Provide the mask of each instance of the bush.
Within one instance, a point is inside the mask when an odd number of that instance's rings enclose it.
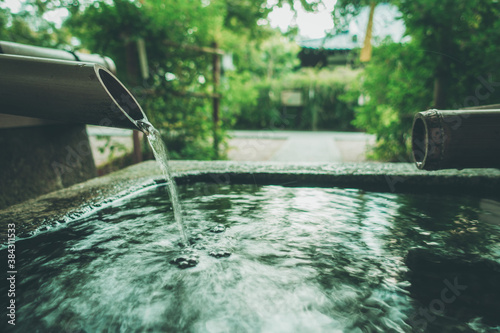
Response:
[[[319,70],[311,68],[288,74],[278,79],[264,79],[255,81],[249,74],[234,75],[228,79],[230,87],[227,92],[226,109],[236,114],[235,129],[276,129],[299,130],[353,130],[354,128],[351,123],[354,118],[354,108],[357,98],[341,98],[350,88],[360,71],[346,68],[338,68],[334,70],[326,69]],[[303,107],[284,106],[281,98],[283,91],[292,91],[301,93]]]
[[[377,135],[376,145],[369,154],[368,158],[387,161],[410,161],[410,135],[414,113],[427,109],[432,104],[432,74],[429,68],[428,59],[414,42],[402,44],[389,42],[375,49],[372,59],[360,77],[357,86],[352,90],[358,90],[365,98],[365,104],[355,108],[355,119],[353,123],[356,127]]]
[[[211,103],[209,99],[204,99],[189,97],[175,97],[165,93],[165,96],[142,98],[141,103],[146,113],[148,118],[160,131],[169,151],[169,157],[172,159],[191,159],[206,160],[215,158],[212,143],[212,128]]]

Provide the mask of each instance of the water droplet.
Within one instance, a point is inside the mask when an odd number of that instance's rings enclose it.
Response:
[[[228,257],[232,254],[231,253],[225,250],[216,250],[209,252],[209,255],[216,258]]]
[[[180,257],[170,261],[170,263],[175,265],[179,268],[183,269],[193,267],[195,267],[198,263],[199,262],[197,258],[193,257]]]
[[[224,225],[220,224],[216,226],[209,229],[210,232],[215,233],[221,233],[225,231],[226,227]]]

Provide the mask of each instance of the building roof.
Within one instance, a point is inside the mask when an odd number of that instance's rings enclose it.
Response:
[[[359,40],[358,36],[347,31],[341,33],[333,36],[321,38],[305,40],[302,41],[298,44],[303,48],[317,49],[338,50],[350,50],[356,48],[361,47],[363,40]]]

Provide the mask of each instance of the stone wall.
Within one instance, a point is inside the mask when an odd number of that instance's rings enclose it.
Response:
[[[87,180],[96,176],[96,171],[85,126],[78,124],[53,124],[42,126],[32,127],[6,128],[0,129],[0,209],[26,200],[47,193]]]

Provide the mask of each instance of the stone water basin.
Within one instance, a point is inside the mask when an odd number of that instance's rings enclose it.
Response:
[[[495,185],[496,171],[472,171],[468,173],[433,173],[425,185],[421,171],[412,173],[404,166],[379,165],[381,172],[357,166],[357,173],[349,171],[341,184],[342,174],[330,165],[306,165],[291,167],[249,165],[242,169],[230,163],[212,163],[210,171],[193,171],[193,163],[177,164],[183,215],[191,246],[183,248],[164,185],[157,176],[154,164],[147,163],[95,181],[32,201],[31,207],[39,213],[30,215],[25,209],[26,227],[16,222],[23,238],[16,241],[17,270],[16,291],[17,330],[47,332],[351,332],[493,332],[499,328],[500,231],[498,202],[494,192],[484,190]],[[196,259],[197,266],[181,269],[174,261],[180,257]],[[17,207],[0,213],[3,222],[9,222],[23,210]],[[413,194],[391,192],[390,182],[414,188]],[[443,185],[467,188],[469,193],[450,193],[442,190]],[[9,329],[5,319],[0,326]],[[8,294],[3,285],[0,294]]]

